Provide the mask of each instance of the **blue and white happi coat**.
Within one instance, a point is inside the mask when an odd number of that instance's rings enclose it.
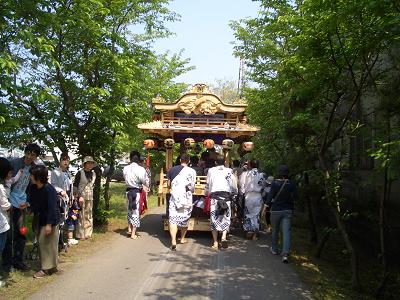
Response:
[[[134,210],[129,210],[128,208],[128,217],[127,215],[128,223],[130,224],[134,227],[139,228],[140,226],[140,192],[137,192],[136,195],[136,209]]]
[[[237,193],[237,179],[233,173],[232,169],[222,166],[218,166],[209,169],[207,175],[206,192],[211,194],[210,217],[211,226],[211,230],[224,231],[229,229],[231,221],[231,201],[225,201],[228,207],[223,215],[218,215],[217,206],[218,199],[215,197],[213,197],[213,193],[220,192]]]
[[[250,231],[255,232],[259,231],[260,227],[260,213],[263,205],[261,192],[264,185],[265,175],[255,168],[242,174],[240,181],[241,192],[245,195],[244,219],[243,228],[246,231]]]
[[[196,178],[196,171],[189,167],[185,166],[179,173],[171,182],[171,195],[169,203],[169,223],[175,225],[179,227],[188,227],[188,222],[190,218],[193,206],[193,201],[192,197],[194,189]]]
[[[217,211],[218,206],[217,204],[218,200],[214,198],[211,198],[210,218],[211,224],[211,230],[224,231],[229,229],[231,221],[231,201],[226,201],[226,203],[228,207],[224,214],[222,215],[218,215],[218,209]]]

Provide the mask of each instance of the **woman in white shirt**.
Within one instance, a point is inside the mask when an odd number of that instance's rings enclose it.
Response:
[[[11,208],[11,205],[9,201],[9,187],[4,183],[12,177],[12,172],[13,168],[9,161],[5,158],[0,158],[0,254],[2,254],[4,248],[6,243],[7,238],[7,234],[10,228],[9,217],[8,212]],[[0,287],[4,285],[0,277]]]

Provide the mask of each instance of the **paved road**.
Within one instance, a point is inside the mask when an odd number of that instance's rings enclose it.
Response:
[[[178,251],[172,252],[168,249],[170,237],[161,230],[161,208],[155,208],[142,221],[141,236],[140,240],[131,240],[118,233],[98,251],[84,261],[78,263],[30,298],[31,299],[143,299],[283,299],[311,299],[310,294],[289,265],[282,264],[279,257],[270,255],[268,249],[270,241],[265,235],[258,241],[247,241],[238,236],[231,236],[229,249],[217,252],[210,249],[211,238],[209,233],[189,233],[189,244],[178,245]]]

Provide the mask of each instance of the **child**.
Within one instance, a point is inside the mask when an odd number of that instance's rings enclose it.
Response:
[[[68,241],[69,245],[74,245],[78,244],[78,241],[73,237],[76,226],[77,227],[78,223],[80,207],[79,204],[79,197],[77,192],[75,192],[72,200],[69,206],[69,208],[66,222],[68,229]]]
[[[6,184],[8,188],[11,188],[12,185],[18,181],[21,176],[23,172],[23,169],[20,169],[17,174],[16,174],[13,178],[11,174],[11,178],[5,180],[5,184]]]
[[[9,201],[9,188],[6,183],[6,182],[12,178],[12,166],[9,161],[5,158],[0,158],[0,254],[2,253],[6,243],[7,235],[8,230],[9,232],[10,226],[8,212],[11,208],[11,205]],[[0,277],[0,287],[4,285],[4,284]]]

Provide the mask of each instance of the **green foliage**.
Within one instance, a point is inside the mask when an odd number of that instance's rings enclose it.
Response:
[[[376,130],[378,147],[370,152],[373,157],[382,161],[384,167],[390,160],[392,168],[396,168],[398,132],[394,129],[398,127],[399,99],[394,78],[398,78],[398,55],[400,31],[399,23],[400,15],[398,4],[393,1],[356,0],[340,1],[306,0],[302,1],[260,0],[261,9],[257,18],[231,23],[238,41],[235,47],[236,55],[245,60],[249,70],[248,77],[256,83],[256,88],[245,90],[249,106],[250,120],[263,128],[255,140],[257,152],[269,168],[286,161],[294,173],[319,169],[316,180],[315,197],[320,197],[322,188],[325,202],[330,207],[328,216],[334,216],[335,222],[352,260],[352,286],[359,289],[356,252],[348,233],[350,220],[357,220],[360,214],[356,207],[343,195],[343,168],[351,165],[348,154],[350,150],[349,137],[358,138],[369,131]],[[376,114],[377,125],[372,123],[371,111]],[[389,119],[389,129],[386,125],[384,119]],[[356,153],[365,157],[365,153]]]
[[[96,225],[100,225],[107,224],[109,220],[109,219],[114,213],[114,211],[112,210],[107,210],[101,205],[100,205],[94,214],[94,222]]]
[[[174,83],[173,79],[187,70],[186,65],[189,60],[183,60],[179,54],[156,56],[151,49],[151,43],[155,38],[166,37],[169,33],[163,22],[176,20],[178,16],[165,8],[168,1],[162,0],[147,2],[125,0],[119,1],[92,0],[88,1],[54,1],[42,0],[37,2],[25,1],[6,1],[2,6],[2,47],[0,53],[1,76],[7,80],[2,81],[0,102],[14,119],[19,120],[20,130],[10,130],[2,135],[1,144],[12,132],[15,143],[30,136],[42,142],[49,148],[57,146],[62,150],[72,150],[82,155],[91,154],[98,158],[102,157],[111,151],[124,151],[135,142],[137,135],[136,125],[151,116],[149,102],[158,92],[169,98],[183,90],[187,86]],[[124,141],[133,138],[133,142],[128,143]],[[8,119],[2,116],[2,123]]]
[[[250,70],[250,78],[257,83],[257,88],[247,89],[245,95],[248,100],[250,120],[263,128],[255,140],[257,153],[263,157],[269,167],[284,162],[290,163],[297,170],[313,169],[317,161],[321,158],[338,162],[342,158],[332,155],[331,150],[334,143],[348,133],[353,134],[363,127],[363,121],[355,117],[356,108],[360,105],[362,97],[368,94],[375,82],[382,82],[391,70],[383,65],[385,55],[395,46],[400,35],[398,26],[393,27],[399,17],[393,2],[386,1],[379,5],[375,0],[330,2],[326,1],[260,1],[261,9],[258,17],[231,23],[238,40],[236,47],[236,55],[244,59]]]
[[[237,84],[234,80],[222,79],[216,79],[215,82],[209,84],[210,87],[213,92],[218,96],[219,96],[222,101],[226,103],[234,103],[239,97]]]

